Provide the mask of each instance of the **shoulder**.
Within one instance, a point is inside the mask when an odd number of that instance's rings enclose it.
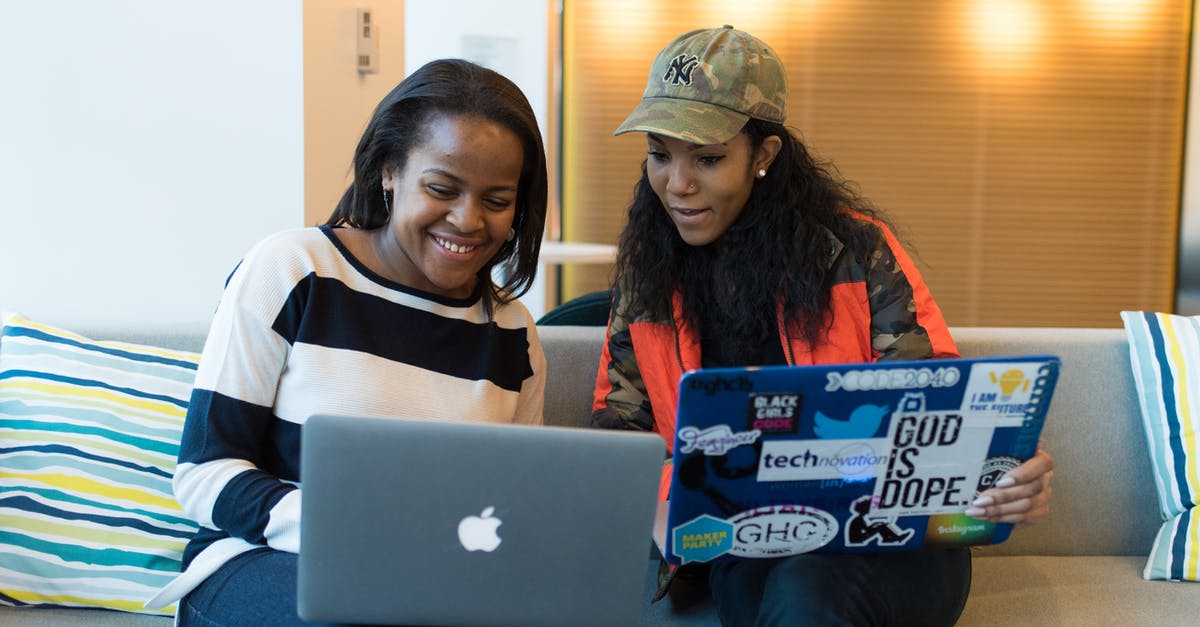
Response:
[[[869,266],[877,265],[881,260],[889,260],[907,255],[891,224],[877,216],[846,208],[843,212],[844,218],[830,230],[830,235],[833,246],[838,248],[838,253],[845,252],[850,254],[837,256],[843,262],[850,260],[862,265]]]
[[[647,309],[646,304],[632,296],[636,293],[628,282],[629,278],[624,276],[625,280],[620,282],[612,287],[610,293],[610,307],[613,313],[610,317],[609,324],[610,328],[625,328],[632,324],[644,324],[671,325],[673,321],[657,317]],[[680,305],[677,291],[672,298],[672,315],[679,315],[680,312],[676,310]]]
[[[861,242],[861,244],[875,248],[887,246],[896,238],[893,231],[888,223],[876,216],[867,214],[853,209],[845,209],[844,214],[848,219],[843,222],[840,235],[844,240]]]
[[[329,236],[319,228],[311,227],[285,230],[266,236],[251,247],[239,262],[229,278],[227,287],[233,288],[239,283],[263,287],[267,284],[281,286],[294,284],[314,272],[316,268],[328,266],[331,260],[341,257]]]
[[[262,257],[273,258],[303,257],[311,255],[314,251],[325,251],[333,248],[333,243],[326,231],[318,227],[305,227],[279,231],[271,234],[258,241],[246,254],[247,259]]]
[[[274,233],[262,239],[251,248],[244,257],[244,263],[254,266],[265,266],[267,270],[306,273],[317,267],[326,267],[333,263],[344,260],[343,247],[334,235],[327,229],[319,227],[308,227],[285,230]]]

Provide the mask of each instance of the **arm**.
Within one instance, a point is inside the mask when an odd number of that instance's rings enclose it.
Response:
[[[618,290],[613,290],[613,306],[598,369],[592,408],[592,427],[600,428],[651,431],[654,424],[651,406],[640,372],[629,329],[628,313],[620,307],[621,300]]]
[[[236,268],[218,305],[200,364],[183,432],[179,460],[173,482],[175,494],[185,513],[199,524],[257,544],[264,543],[281,550],[298,552],[300,492],[296,486],[262,469],[271,434],[279,422],[272,409],[280,375],[286,364],[291,344],[272,325],[289,318],[284,308],[293,294],[293,281],[280,280],[280,268],[286,266],[258,247]],[[295,425],[296,445],[300,429]]]
[[[868,298],[870,299],[872,348],[879,354],[879,360],[905,360],[959,356],[941,311],[912,260],[886,225],[875,223],[880,231],[880,238],[867,267]]]

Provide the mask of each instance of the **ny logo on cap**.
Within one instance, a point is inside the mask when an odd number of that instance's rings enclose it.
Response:
[[[692,74],[699,62],[698,57],[684,53],[679,55],[671,60],[663,77],[663,81],[668,83],[690,85],[692,84]]]

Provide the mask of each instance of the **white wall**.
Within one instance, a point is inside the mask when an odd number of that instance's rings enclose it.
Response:
[[[132,0],[29,2],[0,0],[0,308],[73,328],[107,328],[135,323],[152,330],[207,323],[227,275],[248,247],[267,233],[302,224],[304,194],[301,5],[300,0],[211,0],[185,3]]]
[[[505,75],[522,89],[538,117],[543,135],[547,134],[548,105],[549,5],[548,0],[407,0],[405,10],[405,32],[404,51],[406,74],[437,58],[464,58],[481,64]]]
[[[407,0],[405,14],[405,56],[406,75],[429,61],[440,58],[465,58],[490,68],[508,77],[524,92],[538,120],[543,139],[554,160],[552,145],[554,140],[550,107],[550,39],[551,3],[547,0]],[[547,273],[553,269],[543,266],[530,289],[521,299],[536,320],[554,302],[547,300]]]
[[[351,180],[351,168],[354,149],[376,105],[406,74],[404,65],[405,33],[405,3],[397,0],[304,0],[304,127],[305,225],[321,224],[327,219]],[[356,13],[358,8],[369,8],[376,26],[379,49],[377,72],[360,74],[357,69]],[[417,4],[419,0],[409,0],[409,4]]]
[[[226,277],[249,246],[270,232],[324,221],[344,187],[353,148],[377,101],[412,69],[433,58],[465,55],[505,73],[526,92],[547,134],[548,0],[255,0],[215,0],[187,3],[146,0],[63,0],[47,3],[0,0],[0,308],[71,328],[97,330],[137,324],[150,331],[207,325]],[[381,54],[379,74],[358,75],[353,66],[353,15],[359,6],[373,9],[380,27]]]

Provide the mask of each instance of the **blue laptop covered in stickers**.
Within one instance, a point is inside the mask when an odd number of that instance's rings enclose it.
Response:
[[[681,379],[673,459],[674,467],[665,523],[657,529],[659,547],[668,563],[679,564],[743,558],[772,558],[815,552],[863,553],[1000,543],[1007,539],[1013,526],[977,520],[963,514],[976,497],[1009,470],[1034,455],[1062,362],[1053,355],[1018,356],[834,365],[704,369],[686,373]]]

